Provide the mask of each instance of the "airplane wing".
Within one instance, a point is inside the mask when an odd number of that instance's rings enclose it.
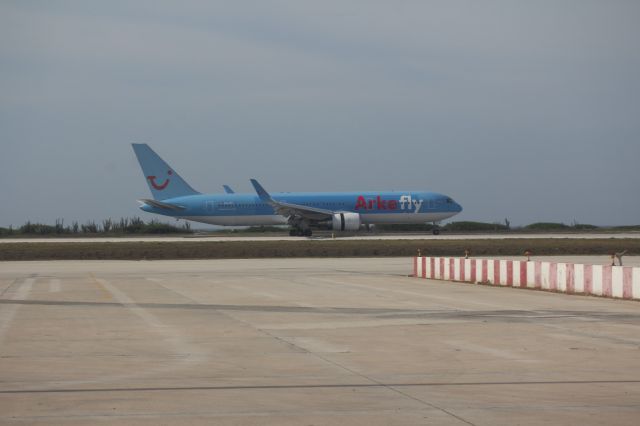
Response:
[[[250,180],[256,191],[260,199],[264,202],[272,206],[277,214],[288,217],[295,216],[299,216],[306,219],[317,220],[325,220],[331,218],[334,213],[333,211],[314,207],[283,202],[275,200],[269,194],[260,184],[257,180],[252,179]]]
[[[153,207],[161,209],[178,211],[180,210],[184,210],[185,208],[184,206],[168,203],[163,202],[155,200],[147,199],[140,199],[139,202],[149,205]]]
[[[225,184],[224,186],[223,184],[223,187],[225,191],[225,193],[230,194],[234,194],[235,192],[234,190],[229,187],[231,186],[229,186]]]

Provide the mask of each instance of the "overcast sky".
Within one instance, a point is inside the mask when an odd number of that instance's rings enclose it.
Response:
[[[53,223],[58,218],[83,221],[134,215],[154,217],[138,210],[136,200],[150,195],[129,143],[146,141],[194,187],[203,192],[221,192],[225,182],[239,191],[252,191],[248,178],[255,177],[270,191],[316,191],[421,189],[447,193],[466,209],[453,220],[503,221],[507,217],[514,224],[554,221],[606,224],[640,224],[640,2],[636,1],[223,1],[1,1],[0,5],[0,226],[21,225],[27,220]]]

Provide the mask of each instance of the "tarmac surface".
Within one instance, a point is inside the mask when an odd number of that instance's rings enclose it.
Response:
[[[373,259],[317,259],[162,261],[61,261],[0,263],[0,424],[116,424],[325,425],[329,424],[392,425],[637,424],[640,414],[640,304],[635,302],[409,278],[412,266],[411,258],[377,258]]]
[[[159,236],[95,237],[75,238],[71,237],[59,238],[0,238],[0,244],[21,243],[39,243],[106,242],[201,242],[210,241],[214,242],[231,241],[276,241],[325,240],[331,239],[331,234],[324,233],[311,237],[291,237],[283,235],[246,234],[248,235],[226,234],[193,235],[185,236]],[[500,234],[441,234],[437,236],[430,234],[379,234],[347,236],[336,234],[336,240],[477,240],[524,239],[635,239],[640,238],[640,232],[606,233],[555,233],[541,234],[515,233]]]

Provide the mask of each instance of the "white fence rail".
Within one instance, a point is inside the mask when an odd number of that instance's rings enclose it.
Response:
[[[569,294],[585,294],[616,298],[640,300],[640,267],[631,267],[548,262],[489,259],[473,259],[442,257],[414,257],[414,276],[420,278],[466,282],[561,292]]]

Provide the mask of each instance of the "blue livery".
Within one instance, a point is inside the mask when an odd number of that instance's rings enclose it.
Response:
[[[153,198],[139,200],[143,211],[210,224],[228,226],[285,225],[291,226],[291,235],[310,236],[312,227],[329,228],[338,231],[355,231],[364,226],[379,224],[406,224],[437,223],[462,211],[462,207],[450,197],[438,193],[422,191],[338,192],[314,193],[269,193],[256,179],[250,179],[256,193],[236,193],[228,186],[224,184],[225,194],[202,194],[193,189],[179,174],[164,161],[146,144],[133,144],[133,148],[140,164]]]

